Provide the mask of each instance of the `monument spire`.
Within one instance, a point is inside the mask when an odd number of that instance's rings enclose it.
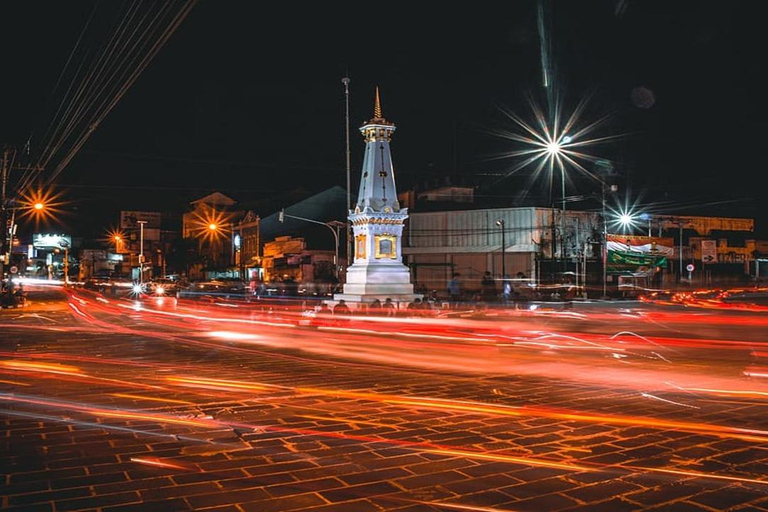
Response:
[[[380,95],[378,86],[375,91],[374,110],[374,117],[363,125],[360,130],[364,137],[366,143],[366,147],[362,171],[362,175],[356,207],[356,211],[364,211],[368,208],[374,211],[399,211],[400,207],[398,202],[390,146],[392,134],[395,130],[395,125],[384,118],[382,114]]]
[[[382,114],[380,100],[378,85],[375,90],[375,96],[374,115],[374,119],[383,119]]]
[[[359,128],[366,143],[359,193],[355,208],[348,217],[353,227],[355,251],[353,264],[347,268],[346,282],[342,293],[334,296],[337,300],[343,299],[351,303],[372,302],[375,298],[384,301],[387,297],[397,302],[410,302],[415,297],[409,269],[402,263],[402,234],[405,221],[408,217],[407,208],[401,208],[397,196],[390,144],[395,125],[383,118],[379,90],[376,86],[373,117]]]

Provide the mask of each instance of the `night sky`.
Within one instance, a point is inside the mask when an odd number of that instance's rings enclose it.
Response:
[[[501,202],[528,190],[527,200],[548,205],[548,181],[524,171],[504,177],[518,159],[488,160],[492,153],[520,149],[519,143],[486,134],[493,127],[518,131],[501,113],[504,108],[530,119],[529,95],[543,101],[541,45],[535,0],[459,4],[456,10],[444,3],[352,3],[348,4],[201,0],[53,183],[69,202],[62,228],[89,237],[116,222],[119,209],[182,210],[188,201],[217,189],[249,203],[301,187],[314,191],[346,183],[343,76],[350,76],[350,122],[353,171],[361,167],[364,144],[357,128],[372,116],[374,87],[380,88],[384,116],[397,125],[392,148],[399,190],[447,179],[478,186],[479,197]],[[589,95],[584,123],[608,115],[595,136],[624,135],[586,152],[613,162],[620,196],[654,211],[677,214],[715,214],[756,217],[758,232],[767,233],[768,216],[760,206],[767,196],[762,155],[766,137],[765,65],[761,2],[712,1],[542,1],[553,83],[567,113]],[[2,2],[4,61],[0,141],[21,148],[31,136],[31,155],[49,143],[45,138],[76,65],[88,66],[130,2],[50,1]],[[576,179],[568,195],[591,195],[596,188],[594,182]],[[81,33],[85,35],[79,51],[64,68]],[[53,157],[42,178],[59,162]],[[82,29],[93,12],[88,31]]]

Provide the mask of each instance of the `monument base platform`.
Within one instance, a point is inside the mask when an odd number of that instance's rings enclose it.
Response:
[[[393,303],[410,303],[416,298],[423,298],[422,294],[405,293],[407,294],[358,294],[342,293],[340,294],[334,294],[333,301],[337,303],[339,300],[343,300],[352,307],[352,305],[356,303],[361,304],[369,304],[377,299],[383,304],[387,298],[391,299]]]

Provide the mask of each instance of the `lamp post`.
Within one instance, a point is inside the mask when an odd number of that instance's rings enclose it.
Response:
[[[16,212],[20,210],[25,210],[33,215],[45,215],[46,205],[40,201],[36,201],[38,202],[25,204],[17,206],[5,207],[5,211],[11,212],[11,216],[9,225],[3,235],[3,245],[8,242],[7,250],[5,250],[2,256],[3,263],[10,263],[10,254],[12,253],[13,249],[16,227]]]
[[[339,228],[347,225],[343,222],[339,221],[323,222],[315,220],[287,214],[281,209],[278,216],[278,220],[282,223],[286,217],[289,218],[326,226],[330,229],[334,237],[335,246],[334,263],[334,275],[338,280],[339,274],[338,276],[339,242]]]
[[[504,219],[498,219],[495,224],[501,228],[501,244],[502,266],[502,283],[506,276],[505,255],[505,223]]]
[[[139,266],[140,273],[139,278],[139,284],[141,285],[143,284],[144,264],[144,255],[143,251],[144,243],[144,226],[147,221],[139,220],[137,222],[140,226],[140,243]]]
[[[350,131],[349,126],[349,87],[350,79],[344,76],[341,81],[344,86],[345,92],[345,126],[346,148],[346,215],[349,215],[349,210],[351,210],[351,159],[349,135]],[[345,224],[346,228],[346,251],[347,267],[351,262],[351,224],[348,219]]]
[[[66,240],[62,239],[59,242],[59,246],[63,248],[65,253],[64,258],[64,287],[68,286],[68,252],[69,244]]]
[[[548,159],[551,159],[552,167],[556,163],[559,168],[561,176],[561,199],[562,209],[560,223],[560,257],[562,258],[563,270],[565,270],[566,264],[565,240],[566,236],[565,229],[566,204],[565,166],[562,160],[561,154],[563,146],[572,142],[572,137],[568,135],[564,134],[558,138],[551,139],[543,146]],[[555,204],[554,193],[551,192],[552,200],[552,257],[553,263],[552,276],[554,279],[554,267],[556,242],[555,215]],[[554,176],[550,176],[550,191],[554,180]]]

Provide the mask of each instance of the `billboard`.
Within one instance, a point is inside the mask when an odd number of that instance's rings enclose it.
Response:
[[[120,228],[125,229],[139,229],[140,225],[138,221],[145,221],[144,228],[147,229],[154,229],[159,230],[161,227],[161,216],[160,212],[134,211],[120,211]]]
[[[641,253],[655,255],[661,254],[665,256],[672,257],[674,253],[674,239],[668,238],[616,234],[615,234],[607,234],[607,246],[609,251],[630,252]]]
[[[62,249],[66,247],[71,248],[72,246],[72,242],[71,237],[67,235],[49,234],[43,234],[39,233],[33,235],[33,247],[39,249]]]

